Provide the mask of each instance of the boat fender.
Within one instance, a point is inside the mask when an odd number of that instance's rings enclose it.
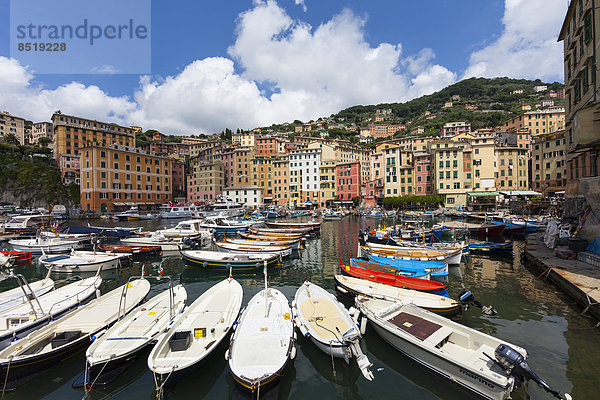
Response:
[[[227,349],[224,355],[225,360],[228,361],[229,359],[229,349]]]
[[[340,286],[335,287],[341,292],[345,294],[349,292]]]
[[[290,354],[290,359],[295,359],[296,353],[296,347],[294,346],[292,346]]]
[[[367,325],[367,318],[364,316],[362,316],[360,324],[360,331],[361,335],[364,335],[366,331]]]

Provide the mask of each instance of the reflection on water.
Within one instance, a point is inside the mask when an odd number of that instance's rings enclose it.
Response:
[[[456,296],[462,287],[468,287],[482,304],[495,306],[499,315],[485,316],[477,309],[468,310],[459,322],[528,349],[530,364],[538,374],[559,390],[572,392],[575,399],[595,399],[600,368],[599,333],[591,328],[595,323],[568,305],[570,300],[558,292],[553,286],[529,273],[521,264],[522,242],[515,241],[513,254],[484,256],[472,255],[459,265],[450,268],[449,277],[442,280],[449,286],[450,296]],[[341,360],[334,360],[317,349],[308,339],[299,338],[296,358],[286,371],[278,385],[267,392],[261,394],[261,398],[286,399],[336,398],[349,399],[405,398],[410,399],[471,399],[471,395],[402,355],[380,339],[372,329],[368,329],[365,338],[366,353],[373,364],[374,382],[365,381],[353,360],[350,366]],[[349,217],[339,221],[324,221],[320,236],[309,239],[301,255],[284,260],[284,268],[269,270],[269,283],[283,292],[291,302],[297,289],[306,278],[333,292],[333,276],[339,268],[339,258],[344,262],[356,254],[359,227],[364,225],[360,220]],[[215,351],[205,365],[169,388],[166,398],[188,399],[192,396],[199,399],[249,398],[234,382],[223,356],[228,342],[224,342]],[[84,356],[80,353],[46,371],[28,385],[8,394],[6,398],[82,399],[85,392],[71,388],[71,384],[83,368]],[[113,398],[129,400],[154,398],[154,380],[146,365],[147,354],[143,356],[107,388],[95,389],[88,396],[92,399]],[[225,276],[224,272],[216,273],[185,267],[177,255],[162,258],[162,267],[175,283],[183,282],[187,290],[189,303]],[[148,258],[120,270],[102,272],[102,292],[106,292],[142,272],[155,275],[161,262],[160,258]],[[263,274],[259,272],[233,276],[244,286],[244,303],[264,287]],[[550,399],[537,385],[528,385],[513,392],[513,399]],[[96,224],[139,226],[152,231],[160,226],[174,226],[177,221],[144,221],[117,223],[101,221]],[[29,280],[41,279],[46,269],[35,262],[15,267],[15,272],[24,274]],[[168,280],[153,283],[150,297],[168,288]],[[6,290],[16,285],[12,279],[0,281],[0,290]],[[54,279],[64,279],[67,275],[53,274]],[[352,303],[341,299],[347,306]],[[376,226],[371,219],[368,224]]]

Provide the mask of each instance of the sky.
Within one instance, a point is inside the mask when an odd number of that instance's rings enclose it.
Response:
[[[225,129],[249,129],[298,119],[304,121],[330,115],[352,105],[405,101],[434,92],[460,80],[471,77],[503,77],[563,81],[563,49],[557,38],[567,7],[565,0],[326,0],[241,0],[217,2],[198,0],[151,0],[151,68],[148,74],[121,74],[111,68],[98,67],[96,74],[43,74],[18,59],[10,58],[10,0],[0,0],[0,109],[36,122],[49,121],[53,111],[127,125],[136,125],[170,134],[191,134],[219,132]]]

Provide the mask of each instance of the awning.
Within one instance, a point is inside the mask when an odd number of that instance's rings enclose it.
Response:
[[[116,202],[112,204],[115,206],[125,206],[125,203],[120,202]]]
[[[511,196],[542,196],[542,193],[537,192],[529,190],[525,190],[523,191],[501,191],[500,193],[504,195]]]
[[[126,202],[128,203],[124,203],[128,206],[134,206],[137,204],[133,202]]]
[[[493,196],[497,196],[501,194],[498,192],[492,191],[490,192],[470,192],[466,194],[469,196],[476,197]]]

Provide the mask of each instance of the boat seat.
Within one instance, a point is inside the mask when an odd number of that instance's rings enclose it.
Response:
[[[345,319],[343,319],[339,310],[331,301],[320,299],[307,299],[300,306],[300,310],[303,315],[317,334],[322,338],[327,340],[339,338],[345,332],[352,328],[348,324]]]
[[[49,257],[44,260],[46,262],[52,262],[60,260],[68,259],[71,257],[68,255],[56,255],[58,256]]]
[[[441,328],[437,330],[428,337],[425,340],[425,342],[429,343],[435,346],[437,346],[446,340],[454,331],[454,330],[448,327],[442,326]]]
[[[415,315],[404,312],[401,312],[394,317],[389,319],[388,322],[394,325],[400,329],[412,335],[418,339],[424,341],[443,326]]]

